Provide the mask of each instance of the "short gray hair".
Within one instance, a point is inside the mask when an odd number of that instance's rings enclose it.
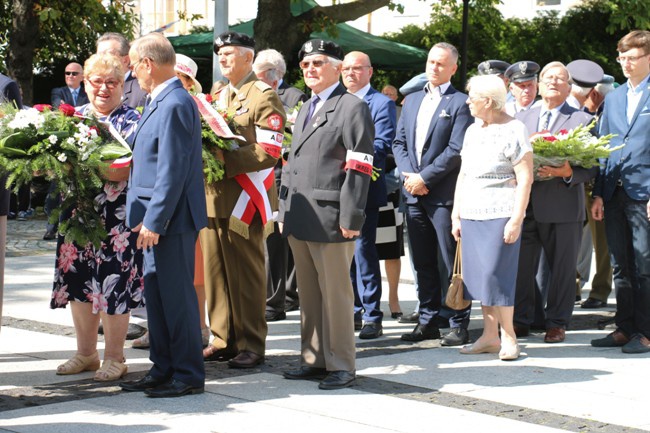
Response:
[[[598,83],[595,87],[594,89],[600,94],[604,97],[609,93],[614,90],[615,90],[613,83]]]
[[[282,79],[286,72],[286,63],[281,53],[273,49],[268,49],[259,52],[257,55],[253,64],[253,68],[256,73],[260,73],[265,72],[268,79],[273,81]]]
[[[489,98],[493,103],[493,109],[500,111],[505,107],[507,92],[506,87],[502,79],[495,75],[488,75],[480,76],[478,75],[471,78],[468,83],[467,88],[468,92],[471,90],[473,94],[480,97]]]
[[[134,41],[131,48],[137,53],[140,59],[145,58],[145,57],[160,65],[176,65],[176,56],[173,47],[167,38],[160,33],[154,32],[143,36]]]
[[[541,71],[539,75],[540,82],[544,80],[542,79],[545,75],[550,69],[558,67],[563,69],[566,73],[569,81],[570,83],[572,79],[570,72],[569,71],[563,63],[558,61],[552,61],[544,66]]]
[[[571,84],[572,89],[572,93],[576,94],[582,97],[586,97],[590,92],[593,89],[589,87],[583,87],[578,85],[574,83]]]
[[[437,43],[432,47],[430,51],[434,49],[435,48],[443,49],[449,51],[453,59],[454,63],[458,63],[459,54],[457,48],[453,45],[449,43],[445,42],[441,42]]]

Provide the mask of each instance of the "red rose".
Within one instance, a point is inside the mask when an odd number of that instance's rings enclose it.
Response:
[[[40,112],[42,112],[46,110],[51,110],[52,108],[52,106],[48,104],[37,104],[33,106],[33,108]]]
[[[205,99],[207,102],[212,103],[213,101],[212,95],[210,94],[206,94]]]
[[[72,117],[75,113],[75,108],[72,106],[68,104],[63,103],[59,105],[59,111],[63,113],[64,115]]]
[[[545,136],[542,138],[546,141],[553,142],[558,140],[555,136],[549,135],[550,136]]]
[[[567,135],[568,134],[568,130],[567,129],[563,129],[559,131],[559,134],[563,135]]]

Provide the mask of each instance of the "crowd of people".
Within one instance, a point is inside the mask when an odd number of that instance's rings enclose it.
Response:
[[[582,282],[587,281],[594,246],[597,264],[590,294],[581,308],[603,308],[614,283],[617,302],[615,331],[590,343],[596,347],[621,347],[624,353],[650,353],[650,31],[633,31],[618,41],[618,59],[627,82],[615,89],[612,77],[587,58],[541,66],[532,61],[483,60],[464,93],[450,84],[459,62],[454,45],[439,41],[429,50],[425,72],[400,88],[404,99],[398,107],[398,89],[388,85],[379,92],[371,86],[373,67],[369,55],[358,51],[346,53],[336,43],[318,38],[305,42],[297,56],[309,96],[284,81],[286,62],[277,50],[256,51],[253,37],[229,31],[214,39],[214,49],[225,81],[212,86],[212,97],[223,110],[233,113],[237,145],[230,150],[213,150],[225,170],[224,179],[207,184],[202,177],[202,111],[191,95],[202,92],[194,60],[176,53],[165,36],[154,32],[129,43],[121,34],[107,33],[97,41],[97,52],[82,64],[70,63],[65,70],[66,86],[52,91],[53,106],[65,101],[79,112],[111,123],[134,149],[131,170],[111,173],[94,200],[109,234],[100,247],[67,243],[59,233],[51,308],[71,306],[77,341],[77,354],[56,369],[62,375],[95,370],[95,381],[119,380],[128,371],[123,350],[131,312],[142,315],[145,304],[148,330],[136,346],[149,349],[153,366],[143,378],[119,384],[126,391],[142,391],[150,397],[174,397],[204,392],[205,362],[222,361],[232,368],[252,368],[264,363],[267,322],[286,319],[286,312],[300,308],[300,367],[283,373],[290,380],[317,379],[322,390],[337,389],[355,384],[355,338],[376,339],[383,335],[381,260],[385,260],[391,318],[416,325],[400,339],[411,343],[438,338],[443,346],[460,346],[460,354],[496,353],[501,360],[516,360],[522,351],[516,339],[543,329],[546,344],[564,342]],[[587,125],[596,118],[595,135],[615,134],[611,145],[625,144],[603,161],[600,170],[568,164],[534,166],[530,136],[541,131],[553,133]],[[453,311],[444,302],[457,248],[461,242],[465,298],[482,302],[483,334],[471,344],[468,331],[471,307]],[[402,313],[397,289],[404,246],[404,222],[419,302],[415,312]],[[2,98],[22,105],[16,83],[0,75]],[[0,236],[4,243],[8,210],[5,190],[0,211]],[[101,320],[106,340],[102,363],[97,350],[97,332]],[[45,239],[56,237],[56,224],[47,226]],[[57,205],[57,195],[50,193],[46,209]]]

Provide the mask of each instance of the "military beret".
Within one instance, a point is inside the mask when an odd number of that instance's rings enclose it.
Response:
[[[584,59],[579,59],[571,62],[566,66],[574,83],[579,86],[585,88],[594,88],[603,78],[604,72],[601,66],[592,61]]]
[[[215,39],[214,44],[214,52],[218,53],[219,49],[228,46],[240,46],[255,49],[255,40],[251,37],[245,34],[237,32],[229,31],[221,34]]]
[[[344,57],[344,53],[341,47],[334,42],[321,39],[312,39],[303,44],[298,54],[299,61],[302,61],[304,57],[309,55],[322,54],[342,61]]]
[[[532,80],[537,78],[537,75],[540,70],[540,66],[536,63],[532,61],[520,61],[515,63],[508,67],[505,73],[505,77],[512,82],[523,82]]]
[[[503,75],[507,69],[512,65],[504,61],[498,60],[486,60],[478,65],[477,69],[479,75]]]

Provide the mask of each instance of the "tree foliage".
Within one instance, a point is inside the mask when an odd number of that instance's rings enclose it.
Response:
[[[33,70],[48,74],[60,62],[77,61],[81,63],[95,51],[95,42],[100,34],[110,31],[120,32],[129,38],[133,36],[138,17],[131,13],[128,0],[111,0],[106,7],[99,1],[77,0],[10,0],[0,2],[0,60],[4,60],[0,65],[6,64],[6,70],[11,77],[17,80],[22,89],[24,102],[31,105],[32,97]]]
[[[613,75],[619,81],[624,80],[620,68],[615,62],[617,41],[631,29],[650,29],[650,3],[646,0],[588,0],[569,10],[561,17],[554,11],[544,12],[529,20],[515,18],[505,19],[497,8],[501,0],[469,0],[469,15],[468,70],[471,75],[475,74],[477,65],[486,59],[501,59],[512,63],[521,60],[532,60],[542,65],[554,60],[558,60],[567,63],[575,59],[584,58],[592,60],[600,64],[608,74]],[[427,49],[437,42],[446,41],[460,48],[462,31],[462,0],[441,0],[433,4],[430,22],[423,26],[406,26],[400,32],[386,35],[391,40]],[[384,74],[389,81],[401,84],[409,78],[399,73]]]

